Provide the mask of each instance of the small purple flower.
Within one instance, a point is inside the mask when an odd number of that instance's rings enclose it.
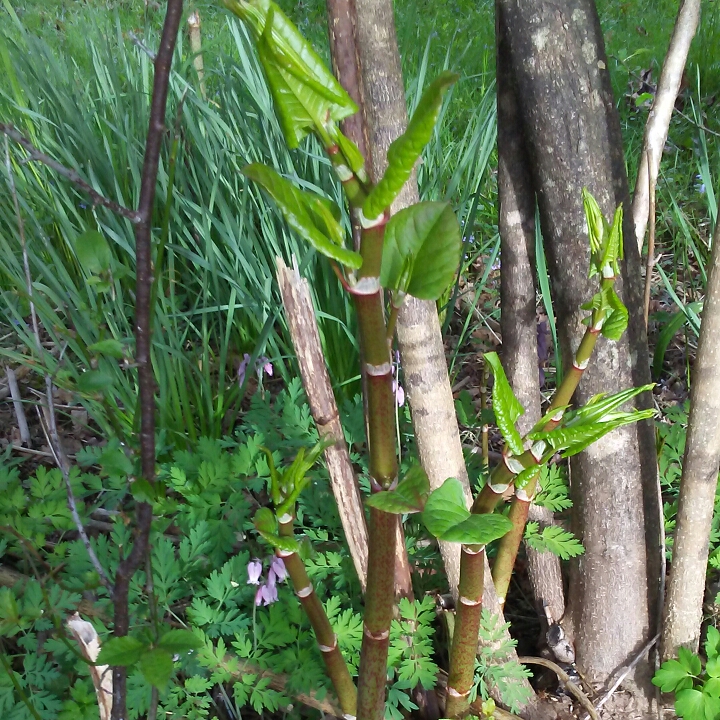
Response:
[[[241,388],[245,381],[247,367],[250,363],[251,357],[248,353],[245,353],[242,361],[239,366],[238,371],[238,382]]]
[[[271,567],[271,572],[273,572],[279,582],[283,582],[288,576],[288,574],[283,561],[281,557],[275,556],[272,562]]]
[[[248,563],[247,569],[248,577],[247,584],[259,585],[259,579],[262,573],[262,564],[257,558],[252,561]]]
[[[255,596],[254,602],[257,607],[261,604],[263,595],[263,591],[264,585],[258,585],[258,587]]]
[[[273,376],[273,368],[272,364],[266,356],[262,356],[256,360],[256,370],[259,380],[262,380],[263,372],[265,372],[269,376]]]
[[[274,582],[271,586],[268,580],[268,583],[264,584],[261,588],[261,593],[263,605],[267,606],[277,601],[278,599],[278,593],[277,588]]]
[[[405,392],[402,386],[395,380],[393,380],[393,391],[395,394],[398,407],[403,407],[405,400]]]

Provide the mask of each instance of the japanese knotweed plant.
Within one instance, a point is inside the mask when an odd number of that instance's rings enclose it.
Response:
[[[288,146],[294,149],[310,132],[320,139],[344,191],[350,211],[361,230],[359,252],[349,249],[339,207],[325,197],[307,192],[269,167],[255,162],[243,171],[275,201],[290,227],[328,258],[356,308],[367,390],[368,468],[370,477],[368,574],[357,692],[329,623],[302,566],[292,529],[295,503],[305,481],[303,472],[322,449],[317,446],[281,473],[272,469],[271,494],[275,509],[263,508],[256,518],[256,527],[286,562],[296,590],[307,611],[344,714],[364,720],[382,720],[385,710],[388,649],[393,612],[396,525],[400,515],[419,511],[429,532],[441,540],[462,543],[458,607],[450,650],[446,717],[462,716],[469,710],[480,624],[485,544],[505,536],[494,568],[503,598],[541,469],[555,454],[574,455],[614,428],[649,416],[649,412],[622,412],[617,409],[647,387],[594,398],[584,407],[570,412],[568,405],[600,333],[617,340],[627,325],[627,312],[613,288],[622,245],[620,209],[610,226],[589,194],[584,194],[592,254],[591,273],[601,276],[599,291],[588,304],[588,330],[571,369],[544,418],[522,439],[514,424],[524,410],[515,398],[496,354],[485,355],[495,377],[493,400],[495,415],[506,445],[503,461],[475,502],[472,514],[466,507],[461,481],[451,477],[431,494],[426,474],[418,466],[399,479],[395,435],[395,412],[391,352],[397,314],[407,295],[436,301],[454,279],[462,252],[461,230],[449,203],[420,202],[391,216],[390,206],[402,189],[432,134],[446,91],[459,77],[445,71],[424,92],[405,132],[389,146],[385,174],[376,182],[371,182],[357,146],[341,132],[338,123],[359,109],[302,36],[272,0],[225,0],[225,4],[250,27]],[[516,491],[509,518],[493,512],[499,498],[514,483]]]

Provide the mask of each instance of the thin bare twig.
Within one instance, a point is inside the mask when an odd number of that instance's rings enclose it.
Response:
[[[56,463],[61,472],[66,488],[69,508],[79,536],[102,583],[112,596],[113,590],[113,585],[95,552],[79,515],[77,504],[71,484],[70,477],[70,467],[66,456],[63,451],[57,427],[55,411],[52,397],[53,385],[50,376],[45,375],[48,396],[47,409],[47,428],[39,408],[36,406],[41,426]]]
[[[588,717],[594,720],[599,720],[598,715],[592,703],[581,689],[572,681],[567,673],[555,663],[544,658],[532,657],[518,657],[519,662],[525,664],[534,664],[543,666],[553,671],[563,683],[565,687],[569,690],[588,712]]]
[[[656,218],[656,176],[653,175],[652,168],[654,167],[652,153],[652,148],[648,147],[646,154],[647,160],[649,207],[648,215],[649,219],[649,229],[644,292],[644,317],[646,332],[648,328],[651,287],[652,273],[655,262],[654,258],[655,244]]]
[[[21,443],[30,446],[30,434],[24,409],[21,394],[15,373],[11,367],[6,366],[5,371],[18,425]]]
[[[108,576],[93,549],[78,513],[76,503],[69,479],[69,463],[63,451],[57,429],[56,416],[53,400],[53,384],[50,375],[46,371],[45,376],[48,431],[43,423],[39,408],[38,412],[42,428],[46,435],[50,449],[65,481],[69,505],[76,528],[101,581],[111,595],[113,588]],[[26,285],[31,314],[34,338],[39,356],[43,355],[43,347],[40,335],[40,327],[33,299],[33,286],[23,219],[20,210],[11,162],[7,134],[5,142],[7,173],[18,226]]]
[[[151,234],[160,151],[165,127],[165,117],[171,66],[183,8],[183,0],[168,0],[160,43],[154,62],[154,75],[149,124],[147,132],[135,233],[136,245],[136,291],[135,314],[136,361],[139,382],[140,443],[141,475],[152,486],[155,480],[155,381],[150,356],[152,333],[151,323],[153,278]],[[129,629],[129,615],[128,598],[130,581],[147,553],[152,520],[152,505],[141,501],[136,508],[137,533],[130,552],[119,562],[113,596],[114,610],[114,633],[116,637],[126,636]],[[126,694],[127,676],[125,667],[114,667],[112,720],[120,720],[126,717]]]
[[[6,136],[6,143],[8,137],[21,146],[27,151],[29,159],[44,164],[60,175],[67,179],[90,196],[94,204],[103,206],[135,223],[141,222],[139,214],[105,197],[92,188],[76,171],[66,167],[37,148],[11,124],[5,123],[0,123],[0,132]]]
[[[599,710],[612,696],[620,686],[623,681],[630,673],[645,655],[655,644],[661,638],[659,633],[644,646],[631,662],[622,672],[608,690],[595,705],[595,709]],[[582,720],[588,720],[589,716],[595,720],[595,716],[591,715],[589,708],[588,713]]]

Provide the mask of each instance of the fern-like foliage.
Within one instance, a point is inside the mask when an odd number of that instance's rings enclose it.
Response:
[[[535,522],[528,522],[525,529],[524,539],[531,547],[540,552],[550,552],[565,560],[578,556],[584,552],[584,548],[571,532],[564,530],[561,526],[550,525],[540,530],[539,523]]]

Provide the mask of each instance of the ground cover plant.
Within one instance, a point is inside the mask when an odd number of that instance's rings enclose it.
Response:
[[[311,448],[316,440],[299,400],[299,385],[289,383],[290,398],[279,392],[278,374],[287,384],[295,372],[291,348],[279,321],[271,271],[277,244],[265,251],[265,263],[254,268],[255,285],[239,287],[238,278],[253,277],[246,266],[239,271],[232,258],[257,258],[256,249],[234,250],[222,258],[228,240],[254,230],[252,221],[239,227],[230,210],[221,212],[223,225],[217,226],[217,213],[203,210],[208,199],[212,208],[228,207],[244,194],[253,200],[243,208],[242,218],[259,218],[262,224],[253,247],[261,249],[267,238],[283,237],[280,253],[289,259],[294,252],[313,277],[318,308],[332,308],[334,314],[339,306],[343,313],[325,319],[328,322],[322,335],[337,389],[353,409],[349,416],[358,438],[363,438],[355,394],[358,384],[353,361],[355,328],[349,298],[328,268],[305,249],[273,214],[261,193],[243,180],[223,188],[222,168],[229,167],[241,178],[239,171],[251,160],[276,163],[282,129],[276,125],[269,96],[244,34],[230,30],[242,62],[229,58],[224,61],[257,91],[246,116],[241,109],[248,97],[232,105],[237,88],[229,84],[217,107],[201,103],[189,86],[196,84],[190,64],[169,79],[175,83],[168,118],[178,117],[171,135],[176,139],[168,146],[167,165],[160,168],[160,197],[173,200],[157,208],[163,218],[160,234],[167,264],[167,276],[160,276],[157,297],[155,354],[160,370],[160,457],[170,471],[158,477],[170,500],[138,484],[134,500],[152,505],[156,526],[151,535],[153,569],[140,570],[130,587],[131,625],[149,628],[133,637],[137,643],[127,655],[110,656],[113,663],[128,667],[131,712],[161,711],[203,717],[224,711],[239,716],[244,705],[275,711],[293,698],[305,698],[310,706],[333,712],[337,709],[324,693],[327,689],[320,657],[297,604],[279,581],[284,571],[273,560],[249,519],[256,506],[268,503],[265,487],[256,478],[272,479],[271,466],[264,463],[260,445],[268,446],[277,469],[274,495],[288,478],[284,474],[302,447]],[[133,259],[129,229],[102,208],[82,207],[82,196],[66,191],[61,222],[48,222],[56,213],[55,198],[63,193],[53,175],[45,170],[14,172],[24,212],[34,217],[29,226],[41,240],[40,253],[30,243],[31,276],[50,284],[48,303],[37,299],[36,307],[50,341],[42,358],[46,367],[56,368],[50,344],[65,346],[53,381],[87,413],[92,424],[86,436],[127,438],[139,422],[135,380],[123,367],[132,362],[132,275],[123,277],[123,267]],[[76,591],[70,598],[51,593],[63,591],[62,584],[32,583],[31,576],[44,573],[32,566],[39,561],[52,578],[68,572],[64,584],[77,591],[81,586],[72,582],[82,571],[86,593],[96,589],[98,580],[88,564],[83,571],[78,558],[85,552],[80,540],[62,540],[58,557],[44,555],[61,537],[72,537],[74,526],[64,507],[62,476],[56,470],[51,480],[40,470],[33,478],[16,474],[5,481],[12,497],[7,526],[32,537],[31,524],[21,520],[24,512],[36,520],[44,514],[51,521],[55,537],[37,529],[34,549],[10,532],[13,564],[23,566],[25,577],[10,576],[14,589],[3,595],[5,626],[14,648],[46,647],[46,633],[52,635],[46,656],[50,663],[36,672],[25,652],[14,654],[15,669],[7,673],[5,703],[19,718],[31,714],[30,704],[48,716],[62,712],[92,712],[95,702],[92,686],[78,657],[64,659],[68,646],[59,627],[65,613],[82,599]],[[328,503],[300,495],[297,518],[302,534],[321,548],[318,573],[317,556],[300,546],[318,596],[334,594],[324,609],[338,635],[338,646],[348,658],[352,675],[358,670],[354,663],[362,635],[357,588],[337,520],[318,508]],[[484,222],[491,231],[492,217],[477,217],[490,212],[492,187],[477,180],[477,168],[488,164],[493,134],[481,117],[469,124],[454,157],[443,149],[444,132],[434,133],[419,176],[429,200],[447,194],[468,226],[461,235],[470,244]],[[399,618],[390,627],[391,686],[386,707],[389,716],[398,718],[420,700],[412,691],[436,683],[438,644],[431,645],[434,632],[428,600],[399,604]],[[124,547],[130,539],[123,531],[124,515],[101,520],[91,512],[110,509],[123,492],[120,473],[130,469],[115,445],[93,465],[107,482],[93,479],[97,472],[70,481],[76,495],[85,500],[82,521],[106,523],[97,538],[99,544],[104,533]],[[19,44],[8,38],[18,81],[13,85],[14,111],[31,109],[34,115],[20,113],[28,133],[42,129],[43,145],[75,166],[74,155],[63,144],[39,98],[51,91],[30,92],[42,82],[29,61],[24,68]],[[342,195],[332,178],[331,162],[323,158],[321,143],[313,143],[304,152],[291,153],[279,162],[283,175],[302,179],[304,190],[318,191],[342,207]],[[7,356],[14,363],[23,359],[23,347],[33,345],[32,333],[22,328],[28,310],[21,292],[9,290],[24,287],[24,270],[18,261],[10,272],[5,297],[8,321],[21,330]],[[302,443],[285,436],[278,447],[263,439],[262,423],[253,426],[252,414],[242,405],[243,392],[259,385],[253,401],[256,411],[260,400],[277,411],[287,425],[278,432],[302,427]],[[703,271],[707,258],[708,231],[694,235],[681,197],[671,195],[668,228],[681,227],[687,239],[678,245]],[[243,133],[251,131],[260,105],[264,120],[253,144],[269,151],[255,157],[244,149],[232,160],[233,146],[228,150],[228,117],[244,117]],[[711,150],[701,146],[696,177],[684,169],[678,184],[684,197],[690,182],[701,201],[695,217],[713,213],[710,183],[702,193],[698,180],[711,177]],[[191,582],[171,595],[176,578],[193,574],[178,536],[192,539],[192,528],[203,527],[209,513],[212,540],[220,543],[226,555],[197,539],[199,561]],[[485,694],[514,673],[505,663],[500,670],[485,658],[468,673],[468,662],[462,682],[472,677],[468,698]],[[471,314],[483,297],[486,281],[492,276],[494,238],[483,242],[463,263],[468,278],[476,264],[480,269]],[[666,293],[677,304],[676,327],[686,322],[691,334],[699,328],[694,295],[681,299],[676,279],[668,280],[658,293],[661,312]],[[562,539],[529,523],[524,535],[530,544],[571,556],[582,548],[567,532]],[[127,93],[134,80],[131,68],[138,58],[141,70],[131,94],[147,88],[149,61],[141,49],[126,61],[124,72],[104,86]],[[422,523],[412,520],[406,526],[413,561],[440,567]],[[421,107],[420,92],[435,66],[431,48],[420,59],[411,107]],[[498,564],[511,569],[523,525],[523,502],[513,502],[511,516],[520,530],[510,545],[504,543],[505,559]],[[138,101],[137,126],[125,132],[135,150],[134,177],[139,177],[143,125],[147,120]],[[682,352],[668,331],[660,344],[658,369]],[[227,537],[207,498],[227,509],[222,515],[243,537]],[[266,513],[257,520],[258,529],[277,543],[283,523],[278,528]],[[214,443],[200,439],[207,434],[219,438],[232,431],[236,417],[242,417],[242,436]],[[111,124],[124,116],[119,101],[111,116],[104,107],[97,114],[100,124]],[[104,566],[114,573],[118,559],[108,547],[97,551]],[[39,510],[26,507],[22,494],[53,500]],[[10,238],[17,221],[12,206],[5,207],[5,227]],[[95,162],[79,170],[103,169],[103,145],[94,148]],[[330,498],[312,470],[311,493]],[[598,316],[609,315],[607,286],[604,299],[596,300]],[[401,478],[408,472],[413,447],[404,447]],[[495,619],[486,616],[480,631],[491,637]],[[362,439],[353,443],[357,467],[362,467]],[[171,672],[180,672],[165,695],[151,689],[166,686]],[[113,64],[102,59],[102,49],[93,60],[105,73]],[[203,177],[202,158],[220,157]],[[332,222],[325,216],[321,230],[338,237]],[[227,453],[231,463],[230,476],[239,469],[240,485],[227,476]],[[113,383],[112,407],[100,389]],[[120,199],[133,196],[131,182],[117,193]],[[194,637],[171,634],[185,626],[193,627]],[[278,591],[279,601],[292,608],[288,616],[273,602]],[[295,672],[300,662],[313,667],[304,677]],[[463,367],[462,340],[455,355],[458,369]],[[85,121],[78,118],[73,134],[80,138]],[[250,427],[260,435],[256,446],[246,433]],[[103,630],[110,615],[97,615],[98,627]],[[503,697],[512,706],[512,686],[504,688]],[[56,630],[49,630],[47,608],[57,608],[50,621]],[[44,207],[34,207],[34,197],[47,197]],[[79,451],[78,460],[88,464],[94,458]],[[168,625],[159,622],[159,608],[167,612]],[[65,275],[56,279],[48,268],[60,268]],[[507,424],[500,426],[512,441],[515,435]],[[341,227],[347,232],[348,214],[341,214]],[[277,177],[265,174],[266,184],[277,184]],[[532,481],[520,489],[532,497]],[[442,104],[440,114],[451,112],[452,104]],[[495,397],[496,408],[512,400]],[[102,236],[87,230],[88,223],[100,229]],[[63,552],[74,557],[66,570]],[[465,177],[475,177],[475,186],[468,188]],[[177,227],[192,227],[176,238]],[[13,257],[12,245],[7,243],[5,255]],[[469,415],[468,425],[483,425]],[[77,327],[84,329],[80,337],[72,336]],[[85,307],[97,313],[88,320]],[[62,128],[73,130],[65,117]],[[70,300],[61,300],[70,287]],[[463,294],[461,280],[455,294]],[[206,277],[197,278],[198,266]]]

